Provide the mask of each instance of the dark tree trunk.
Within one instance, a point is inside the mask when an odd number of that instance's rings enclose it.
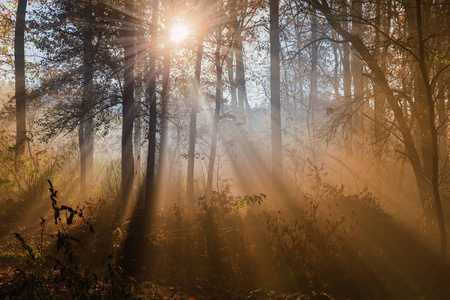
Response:
[[[448,89],[448,84],[442,79],[438,85],[439,89],[437,96],[438,125],[440,125],[439,136],[439,141],[440,157],[441,165],[444,167],[448,166],[448,158],[449,154],[448,141],[448,126],[449,122],[447,110],[447,105],[445,95],[445,90]],[[447,76],[446,82],[450,81]]]
[[[281,121],[280,98],[280,42],[279,37],[280,33],[279,24],[279,0],[269,0],[270,12],[270,71],[271,93],[271,126],[272,148],[272,172],[274,179],[280,183],[282,182],[283,171],[282,160],[282,142]]]
[[[92,32],[86,28],[83,33],[83,92],[81,106],[81,122],[79,126],[79,137],[80,159],[80,191],[82,195],[85,195],[87,187],[92,183],[93,175],[93,138],[94,140],[93,131],[94,131],[93,124],[93,115],[92,111],[93,107],[93,80],[94,70],[93,63],[94,59],[93,38]]]
[[[151,30],[151,38],[149,50],[149,77],[148,88],[149,110],[148,144],[147,159],[146,180],[145,189],[145,201],[143,207],[143,211],[146,218],[152,211],[152,209],[155,204],[155,179],[156,157],[156,140],[157,118],[156,78],[156,63],[157,35],[159,8],[158,9],[159,0],[153,0],[153,6]]]
[[[141,142],[142,128],[141,124],[142,120],[142,108],[141,95],[139,95],[139,99],[136,102],[135,107],[135,111],[134,134],[134,168],[135,166],[134,173],[134,186],[139,187],[141,183]]]
[[[376,168],[377,174],[381,177],[381,172],[382,168],[381,163],[382,146],[384,145],[384,138],[386,134],[385,129],[384,115],[385,105],[385,98],[379,87],[374,83],[373,89],[374,93],[374,140],[375,148]],[[390,5],[391,1],[386,1],[389,3],[385,3],[381,0],[376,5],[376,27],[381,29],[381,33],[376,30],[375,38],[376,54],[380,62],[381,68],[385,69],[386,63],[386,49],[385,45],[387,40],[384,34],[388,34],[390,29]],[[382,22],[382,16],[386,15],[387,16]]]
[[[308,110],[308,129],[310,141],[315,149],[314,145],[315,135],[315,108],[317,103],[318,97],[318,76],[317,67],[318,53],[317,30],[317,17],[314,10],[311,16],[311,69],[310,86],[310,90]]]
[[[134,71],[136,56],[135,39],[135,27],[131,16],[126,14],[124,18],[122,33],[122,40],[124,52],[124,75],[123,98],[123,111],[122,140],[122,156],[121,160],[122,170],[122,209],[126,209],[131,195],[134,179],[133,138],[133,126],[135,114],[134,92],[135,88],[135,80]],[[125,1],[125,10],[132,13],[134,10],[133,3],[129,0]]]
[[[186,201],[193,202],[194,174],[195,150],[197,131],[196,122],[197,124],[197,115],[199,108],[200,86],[200,81],[201,65],[203,53],[203,37],[199,37],[198,42],[194,81],[194,95],[192,99],[191,107],[190,124],[189,138],[188,161],[187,175],[186,194]]]
[[[215,106],[212,129],[211,138],[212,139],[211,144],[208,167],[207,179],[206,194],[206,198],[209,199],[211,195],[214,169],[217,148],[217,144],[218,128],[220,116],[220,107],[222,103],[223,93],[223,86],[222,77],[223,71],[221,58],[220,53],[222,41],[222,29],[218,28],[216,33],[217,41],[216,49],[215,53],[216,79],[216,85]]]
[[[146,233],[150,227],[152,209],[154,204],[154,190],[153,186],[154,182],[155,155],[156,143],[156,77],[155,65],[156,53],[156,36],[157,28],[158,8],[159,0],[154,0],[152,3],[153,12],[152,13],[152,24],[151,39],[149,49],[149,67],[148,98],[150,106],[150,115],[148,137],[147,171],[144,195],[139,195],[136,207],[134,208],[133,215],[127,229],[127,235],[123,244],[122,253],[121,264],[126,275],[134,277],[142,275],[142,271],[151,266],[149,262],[153,258],[151,246],[145,238]]]
[[[425,42],[423,36],[423,31],[422,9],[420,0],[416,0],[416,12],[419,49],[419,64],[420,72],[426,91],[426,100],[429,113],[429,124],[431,139],[431,171],[432,175],[431,177],[434,202],[439,231],[440,231],[441,253],[442,265],[445,269],[447,248],[447,234],[445,226],[445,223],[439,189],[439,151],[437,130],[435,124],[435,111],[432,88],[430,82],[427,69],[425,51]]]
[[[344,100],[347,104],[346,106],[347,108],[345,114],[348,120],[353,113],[352,105],[348,105],[351,101],[351,84],[352,84],[350,68],[350,42],[345,42],[342,47],[343,49],[343,61],[342,65],[343,71],[343,84]],[[347,121],[345,125],[346,131],[345,129],[346,138],[345,145],[346,143],[346,148],[349,154],[353,153],[352,152],[352,142],[353,138],[352,129],[352,123]],[[344,16],[348,16],[347,1],[345,0],[342,6],[342,12]],[[348,21],[342,21],[342,28],[346,31],[348,31]]]
[[[364,95],[362,79],[362,62],[359,54],[353,47],[352,51],[351,68],[353,79],[353,83],[354,95],[353,99],[354,113],[354,129],[355,135],[353,139],[355,154],[357,154],[361,157],[363,152],[364,134],[363,112],[364,108]],[[352,0],[352,31],[355,36],[362,37],[362,27],[361,23],[362,11],[362,2],[359,0]]]
[[[15,28],[14,51],[15,75],[15,87],[16,109],[16,140],[15,159],[16,167],[18,167],[21,157],[24,153],[26,137],[26,100],[25,77],[25,63],[24,46],[25,20],[27,0],[19,0],[18,3]]]

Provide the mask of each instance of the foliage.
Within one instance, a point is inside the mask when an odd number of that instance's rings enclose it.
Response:
[[[55,224],[54,232],[48,232],[46,228],[46,219],[41,218],[40,242],[36,245],[28,243],[19,233],[13,233],[23,250],[24,256],[24,262],[16,275],[4,287],[1,295],[18,298],[55,299],[63,297],[99,299],[100,298],[113,298],[122,297],[126,291],[120,276],[119,269],[115,265],[112,255],[105,252],[108,260],[102,271],[102,275],[98,275],[91,270],[89,266],[84,266],[81,260],[83,254],[82,241],[73,234],[75,224],[87,227],[89,233],[96,237],[98,244],[105,249],[103,243],[98,236],[91,223],[84,218],[83,209],[74,209],[68,206],[57,204],[57,192],[49,180],[53,216]],[[50,244],[45,240],[50,238]]]

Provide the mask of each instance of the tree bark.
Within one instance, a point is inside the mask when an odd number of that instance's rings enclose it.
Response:
[[[168,123],[168,112],[169,98],[170,82],[170,78],[171,56],[169,43],[164,46],[163,71],[163,77],[161,99],[161,117],[160,115],[161,129],[160,137],[159,158],[158,163],[157,182],[158,196],[161,196],[163,189],[163,185],[165,186],[166,177],[167,161],[167,155]]]
[[[133,147],[133,126],[135,114],[134,92],[135,86],[135,80],[134,71],[136,55],[135,42],[135,28],[132,16],[125,14],[122,31],[122,40],[124,52],[124,70],[123,103],[122,116],[123,120],[122,131],[122,155],[121,159],[122,179],[122,209],[126,209],[132,192],[134,170]],[[134,4],[129,0],[125,1],[125,10],[128,12],[134,12]]]
[[[193,202],[194,173],[195,149],[197,130],[196,124],[198,109],[199,111],[200,84],[201,65],[203,53],[203,35],[198,40],[196,62],[194,80],[194,94],[192,98],[190,120],[189,142],[188,157],[187,179],[186,190],[186,201]]]
[[[416,11],[418,39],[419,62],[420,73],[425,86],[427,103],[429,112],[429,124],[431,139],[431,162],[432,166],[431,170],[432,174],[431,178],[434,202],[436,209],[436,215],[440,233],[441,251],[441,255],[442,265],[445,266],[447,249],[447,235],[442,207],[442,203],[440,198],[439,185],[439,151],[437,130],[435,124],[435,111],[432,88],[429,79],[426,62],[425,51],[425,44],[423,36],[423,31],[422,9],[420,0],[416,0]]]
[[[92,32],[86,27],[83,31],[83,90],[81,106],[81,121],[79,127],[80,166],[80,189],[81,195],[85,195],[87,187],[92,182],[93,176],[93,140],[94,138],[93,133],[94,129],[92,108],[93,104],[93,83],[94,69],[93,65],[94,61],[93,36]]]
[[[270,12],[270,71],[271,95],[271,122],[272,156],[272,174],[277,183],[282,183],[283,170],[282,161],[282,142],[281,121],[280,98],[280,42],[279,37],[280,33],[279,24],[279,0],[269,0]]]
[[[310,90],[308,110],[308,120],[309,118],[308,127],[309,137],[312,144],[313,149],[315,149],[315,111],[318,99],[318,73],[317,69],[318,55],[318,44],[317,40],[318,34],[317,17],[314,10],[311,16],[311,69],[310,86]]]
[[[236,84],[234,77],[234,51],[232,47],[229,51],[229,54],[227,60],[227,71],[229,83],[230,84],[231,104],[232,112],[235,113],[237,112],[237,105]]]
[[[216,84],[215,107],[213,121],[212,131],[211,136],[211,145],[208,166],[206,196],[207,199],[210,199],[212,191],[212,187],[214,168],[216,156],[217,148],[217,144],[218,128],[220,117],[220,107],[223,101],[223,87],[222,76],[223,72],[221,56],[220,53],[222,41],[222,29],[218,28],[216,31],[217,42],[215,54],[216,78]]]
[[[134,173],[134,186],[139,187],[141,182],[141,140],[142,128],[141,124],[142,120],[142,106],[141,95],[138,95],[139,99],[135,102],[135,110],[134,133],[134,168],[135,166]]]
[[[350,68],[350,42],[344,42],[342,47],[343,49],[343,60],[342,64],[343,70],[343,83],[344,101],[347,103],[351,103],[351,86],[352,82]],[[352,154],[353,150],[352,144],[353,138],[352,125],[348,121],[345,125],[345,129],[346,138],[345,143],[348,154]],[[342,6],[342,13],[344,17],[348,19],[347,1],[345,0]],[[353,115],[353,108],[351,105],[347,105],[346,115],[351,116]],[[343,30],[348,31],[349,24],[347,20],[344,20],[342,23]]]
[[[145,213],[145,217],[149,217],[155,204],[155,179],[156,157],[156,140],[157,118],[157,108],[156,85],[156,62],[157,40],[158,17],[159,13],[159,0],[154,0],[153,5],[151,31],[151,39],[148,53],[149,61],[149,74],[148,89],[149,111],[148,145],[147,158],[146,180],[145,189],[145,201],[143,207]]]
[[[21,157],[24,153],[26,137],[26,100],[25,77],[25,62],[24,47],[25,21],[27,0],[19,0],[18,3],[15,28],[14,50],[15,78],[15,87],[16,109],[16,138],[15,161],[16,168],[18,168]]]
[[[364,102],[364,95],[362,79],[362,64],[360,56],[356,49],[352,49],[351,69],[352,73],[354,94],[353,98],[354,114],[354,128],[355,136],[353,137],[354,149],[357,154],[362,158],[364,139],[364,122],[363,118]],[[352,0],[352,34],[362,39],[362,27],[361,23],[362,11],[362,4],[361,0]]]
[[[235,62],[234,57],[237,51],[237,43],[239,42],[238,31],[239,24],[237,14],[237,0],[230,1],[231,36],[232,34],[231,41],[231,46],[229,50],[229,54],[227,58],[227,64],[228,78],[230,86],[231,100],[231,105],[233,113],[237,112],[238,105],[237,92],[237,80],[235,77],[235,68],[234,64]]]
[[[240,28],[237,33],[238,39],[235,47],[236,65],[236,82],[237,86],[239,110],[242,112],[245,110],[249,110],[250,106],[247,98],[246,83],[245,74],[244,55],[244,51],[243,47],[241,33]]]
[[[385,130],[384,114],[385,106],[385,98],[378,86],[373,82],[374,98],[374,132],[375,156],[376,170],[378,175],[381,176],[381,169],[382,171],[381,163],[382,145],[384,144]],[[382,69],[385,69],[386,63],[386,44],[387,40],[385,36],[390,32],[390,26],[391,2],[381,0],[376,3],[376,18],[375,23],[376,27],[380,29],[381,33],[377,30],[375,34],[375,39],[376,53]],[[385,17],[382,21],[383,15]]]

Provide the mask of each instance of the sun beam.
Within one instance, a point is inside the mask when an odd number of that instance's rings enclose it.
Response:
[[[180,22],[173,24],[171,31],[171,33],[170,40],[175,43],[179,43],[186,39],[189,34],[189,28],[188,24]]]

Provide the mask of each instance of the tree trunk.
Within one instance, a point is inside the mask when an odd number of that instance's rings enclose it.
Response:
[[[245,72],[244,57],[241,33],[241,29],[238,29],[237,33],[238,39],[235,47],[236,63],[236,80],[238,95],[239,110],[242,111],[251,109],[247,97],[246,85]]]
[[[145,218],[149,217],[155,204],[155,179],[156,157],[156,140],[157,118],[156,78],[156,62],[157,40],[158,17],[159,13],[159,0],[154,0],[153,5],[151,31],[151,39],[148,53],[149,61],[149,76],[148,89],[149,111],[148,145],[147,158],[146,180],[145,189],[145,201],[143,206],[144,216]]]
[[[235,113],[237,112],[238,104],[237,93],[236,95],[237,89],[237,80],[234,75],[235,74],[234,57],[237,51],[237,43],[239,42],[238,31],[239,24],[237,14],[237,0],[231,0],[230,3],[231,28],[231,46],[229,50],[229,54],[227,59],[227,63],[228,79],[230,84],[231,102],[232,112]]]
[[[433,198],[436,209],[436,214],[438,225],[440,231],[441,253],[442,266],[445,266],[446,261],[447,243],[447,235],[442,207],[442,203],[440,198],[439,185],[439,151],[437,130],[435,124],[435,111],[432,88],[430,83],[426,65],[425,48],[425,44],[423,36],[422,11],[421,2],[420,0],[416,0],[418,42],[419,44],[419,63],[420,73],[425,86],[427,103],[429,112],[429,126],[431,133],[431,161],[432,166],[431,170],[432,174],[431,178],[432,182]]]
[[[203,53],[203,37],[199,37],[198,42],[194,81],[194,94],[192,100],[191,106],[190,125],[189,138],[188,161],[187,175],[186,194],[186,200],[191,203],[193,201],[194,173],[195,149],[197,130],[196,124],[198,109],[199,111],[200,81],[201,65]]]
[[[216,79],[216,85],[215,106],[212,129],[211,140],[212,138],[209,158],[207,178],[206,197],[209,200],[211,196],[213,177],[215,161],[216,157],[217,145],[218,128],[220,116],[220,107],[222,103],[223,93],[222,73],[223,73],[221,56],[220,53],[222,41],[222,29],[218,28],[216,33],[217,41],[216,49],[215,53]]]
[[[385,102],[385,98],[380,89],[375,83],[373,83],[374,97],[374,134],[375,154],[376,171],[378,176],[381,176],[381,160],[382,148],[384,144],[385,130],[384,118]],[[375,37],[376,54],[380,62],[381,68],[385,69],[386,61],[385,57],[386,55],[386,44],[387,40],[384,34],[389,35],[390,27],[391,2],[386,3],[380,0],[376,5],[376,27],[381,29],[381,34],[377,29]],[[382,22],[382,16],[386,14],[386,18]]]
[[[362,64],[360,56],[356,49],[352,48],[352,58],[351,67],[353,79],[354,97],[353,96],[354,114],[354,129],[355,135],[353,139],[354,149],[361,158],[363,153],[364,133],[363,111],[364,105],[364,96],[362,78]],[[362,11],[362,2],[359,0],[352,0],[352,34],[361,38],[362,36],[362,27],[361,23]]]
[[[85,29],[83,33],[83,91],[81,107],[81,119],[79,127],[80,166],[80,191],[81,195],[85,195],[87,186],[91,184],[93,179],[93,138],[94,140],[93,131],[93,115],[92,111],[93,107],[93,78],[94,72],[93,63],[94,59],[93,38],[92,32],[88,29]]]
[[[163,77],[161,99],[161,114],[160,118],[161,122],[161,129],[160,140],[157,182],[158,194],[160,197],[163,190],[163,186],[166,186],[165,182],[166,182],[167,155],[168,123],[168,113],[169,95],[170,85],[169,87],[170,76],[171,58],[170,47],[167,43],[164,48],[163,69]]]
[[[282,142],[281,121],[280,98],[280,42],[279,37],[280,33],[279,24],[279,0],[269,0],[270,12],[270,72],[271,94],[271,126],[272,148],[272,175],[277,184],[281,184],[282,182],[283,171],[282,160]]]
[[[315,139],[315,109],[318,99],[318,76],[317,67],[318,53],[317,30],[317,17],[314,10],[311,16],[311,73],[310,90],[308,110],[308,120],[309,118],[308,127],[309,137],[312,144],[313,149],[315,149],[314,143]]]
[[[343,46],[343,60],[342,64],[343,72],[343,83],[344,101],[347,103],[351,103],[351,86],[352,82],[350,68],[350,42],[344,42],[342,48]],[[353,139],[352,124],[347,121],[345,124],[345,129],[346,138],[345,143],[348,154],[352,155],[352,143]],[[353,115],[353,110],[351,105],[347,105],[346,113],[345,114],[348,120],[351,115]],[[348,16],[347,1],[345,0],[342,6],[342,12],[344,16]],[[348,21],[343,21],[342,26],[343,30],[348,31]]]
[[[449,154],[448,141],[448,115],[446,107],[447,107],[445,95],[445,90],[448,89],[448,84],[441,80],[438,85],[439,89],[437,96],[438,123],[440,127],[439,132],[439,148],[440,160],[441,164],[444,168],[448,166],[448,158]],[[447,82],[449,81],[447,78]]]
[[[133,126],[135,114],[134,92],[135,86],[135,80],[134,71],[136,55],[136,50],[134,42],[135,32],[135,28],[132,19],[132,15],[125,14],[122,32],[122,40],[124,52],[124,75],[123,98],[123,107],[122,144],[122,156],[121,160],[122,176],[122,209],[126,209],[132,192],[134,170],[133,147]],[[133,13],[134,9],[133,3],[129,0],[125,2],[125,10]]]
[[[26,100],[25,77],[25,63],[24,46],[25,20],[27,0],[19,0],[18,3],[15,28],[14,51],[15,77],[15,87],[16,109],[16,138],[15,161],[16,168],[18,168],[21,157],[24,153],[26,137]]]
[[[141,124],[142,120],[142,106],[141,95],[139,95],[139,99],[136,102],[135,112],[134,133],[134,168],[135,166],[134,173],[134,186],[139,187],[141,183],[141,140],[142,128]]]
[[[334,63],[334,69],[333,76],[334,81],[333,85],[334,91],[334,97],[335,101],[339,101],[340,97],[339,86],[339,71],[340,67],[339,58],[339,52],[338,45],[335,43],[332,44],[333,49]]]
[[[236,87],[236,83],[234,79],[234,51],[232,47],[229,51],[229,53],[226,63],[227,61],[228,81],[229,79],[230,88],[231,100],[231,104],[232,112],[235,113],[237,112],[237,102]]]

